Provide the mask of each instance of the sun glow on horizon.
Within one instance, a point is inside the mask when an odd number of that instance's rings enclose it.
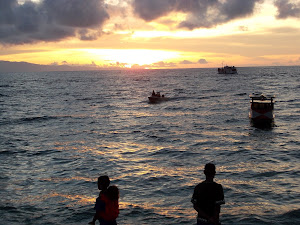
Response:
[[[179,56],[178,52],[167,51],[161,50],[139,49],[81,49],[91,55],[91,57],[96,58],[98,58],[107,62],[116,63],[121,63],[126,64],[126,67],[130,67],[133,65],[149,65],[157,62],[164,61],[169,59],[173,59]]]

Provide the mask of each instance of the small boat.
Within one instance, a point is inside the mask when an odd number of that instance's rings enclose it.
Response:
[[[153,89],[152,95],[149,97],[148,98],[150,103],[156,103],[164,101],[166,101],[170,98],[165,97],[165,96],[160,94],[160,92],[156,92],[156,94]]]
[[[251,98],[250,104],[251,103],[249,114],[249,117],[254,125],[269,125],[273,123],[274,121],[275,116],[273,112],[274,108],[274,104],[275,102],[273,99],[276,97],[273,95],[269,96],[261,94],[262,93],[255,93],[248,96]]]
[[[235,66],[227,66],[219,68],[218,69],[218,74],[237,74],[237,70]]]

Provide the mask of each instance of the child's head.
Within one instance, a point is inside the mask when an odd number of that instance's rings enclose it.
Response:
[[[106,190],[108,187],[110,183],[110,180],[108,176],[104,175],[105,176],[100,176],[98,179],[98,189],[101,190]]]
[[[119,191],[118,187],[113,185],[114,186],[109,186],[106,193],[107,193],[108,198],[112,200],[118,200],[119,198]]]

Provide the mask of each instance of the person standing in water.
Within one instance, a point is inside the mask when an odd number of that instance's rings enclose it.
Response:
[[[100,176],[98,179],[98,188],[100,191],[99,196],[96,200],[95,208],[96,212],[94,216],[92,221],[88,224],[94,225],[97,220],[99,220],[100,224],[101,225],[115,225],[117,224],[116,219],[118,217],[119,211],[119,205],[118,201],[119,197],[119,189],[115,186],[109,186],[110,182],[110,180],[108,176]]]
[[[214,178],[216,173],[215,165],[211,163],[206,164],[204,169],[204,173],[206,177],[205,181],[198,184],[194,189],[193,195],[191,201],[193,204],[194,209],[198,212],[197,221],[197,225],[220,225],[219,216],[222,203],[225,204],[224,197],[223,188],[221,184],[214,182]]]

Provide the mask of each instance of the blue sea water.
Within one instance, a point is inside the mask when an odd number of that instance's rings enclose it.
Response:
[[[93,206],[98,193],[96,181],[99,175],[108,174],[112,183],[120,188],[120,213],[117,224],[128,225],[195,224],[196,213],[190,201],[194,186],[204,179],[203,168],[208,161],[217,165],[216,182],[223,184],[226,203],[221,210],[221,224],[300,224],[300,181],[299,177],[300,139],[300,67],[256,67],[250,68],[238,68],[239,74],[231,75],[217,74],[215,69],[149,70],[141,70],[72,72],[0,73],[0,225],[46,224],[50,225],[67,224],[87,224],[92,218],[94,213]],[[264,129],[251,126],[248,116],[249,106],[249,93],[258,92],[276,95],[275,112],[275,127]],[[154,89],[169,97],[169,101],[158,104],[149,104],[147,98]]]

